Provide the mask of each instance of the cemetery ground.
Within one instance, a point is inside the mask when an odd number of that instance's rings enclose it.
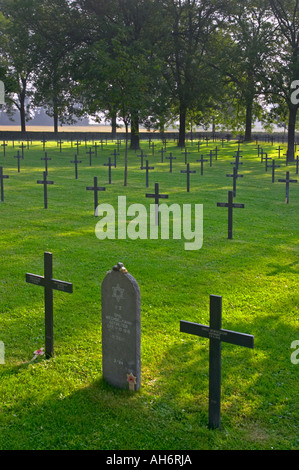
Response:
[[[298,253],[299,184],[290,184],[289,204],[285,204],[285,183],[278,182],[289,170],[291,179],[299,179],[295,164],[285,165],[285,157],[278,158],[277,143],[258,143],[281,167],[276,169],[274,182],[257,152],[255,143],[242,143],[239,171],[244,177],[237,180],[235,202],[245,204],[244,209],[233,209],[233,239],[227,239],[227,208],[217,207],[217,202],[228,202],[228,191],[232,189],[232,161],[238,147],[237,142],[202,142],[198,153],[197,142],[187,142],[189,168],[197,172],[190,175],[190,191],[186,192],[185,156],[172,141],[168,143],[162,164],[160,150],[163,144],[157,140],[154,155],[146,140],[140,144],[153,170],[149,170],[149,188],[145,187],[145,170],[140,170],[140,152],[128,151],[128,185],[124,187],[124,142],[120,145],[116,168],[111,168],[111,184],[108,184],[108,158],[116,147],[116,142],[108,142],[92,156],[91,166],[87,152],[92,143],[81,143],[78,155],[78,179],[73,164],[76,148],[66,141],[60,149],[56,142],[47,142],[48,174],[48,208],[44,208],[44,187],[36,182],[43,179],[44,163],[43,144],[35,142],[25,148],[19,171],[16,157],[20,142],[8,143],[4,154],[0,149],[0,164],[8,178],[4,180],[4,201],[0,203],[1,216],[0,339],[5,345],[5,361],[0,366],[0,448],[7,450],[25,449],[56,450],[198,450],[290,450],[299,449],[298,358],[291,344],[299,340]],[[141,295],[141,387],[138,392],[116,389],[102,379],[101,337],[101,284],[106,274],[117,262],[122,262],[139,284]],[[127,204],[142,203],[148,208],[154,201],[145,197],[158,181],[160,194],[169,194],[167,204],[203,204],[203,244],[201,250],[185,251],[184,240],[118,239],[99,240],[94,233],[99,217],[95,217],[93,193],[85,188],[93,185],[95,175],[106,190],[98,193],[99,203],[108,203],[117,208],[117,196],[127,196]],[[254,335],[254,350],[222,343],[221,429],[208,429],[209,340],[180,332],[180,319],[209,325],[209,298],[211,294],[223,296],[222,328]],[[43,275],[43,256],[46,251],[53,253],[53,277],[73,283],[73,294],[54,291],[54,357],[46,359],[43,355],[32,361],[34,351],[44,346],[44,293],[42,288],[25,282],[25,272]],[[218,145],[218,158],[204,163],[203,176],[197,161],[202,153],[209,160],[208,153]],[[169,151],[175,156],[172,173],[169,172]]]

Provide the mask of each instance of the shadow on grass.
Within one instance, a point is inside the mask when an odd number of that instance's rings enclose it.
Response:
[[[154,449],[244,449],[293,448],[298,434],[296,415],[296,386],[295,365],[290,362],[290,344],[297,333],[287,325],[280,322],[277,316],[268,316],[251,322],[250,329],[255,335],[255,350],[251,350],[223,343],[222,352],[222,430],[212,431],[208,429],[208,340],[202,338],[198,340],[179,332],[177,342],[165,347],[161,361],[154,368],[149,360],[143,364],[142,386],[140,391],[134,393],[113,388],[100,378],[89,385],[84,382],[84,377],[68,386],[72,370],[52,376],[56,360],[43,361],[33,367],[29,364],[8,368],[1,374],[3,381],[11,375],[17,383],[26,383],[22,399],[10,397],[10,403],[3,403],[2,426],[0,437],[0,448],[9,450],[14,449],[99,449],[103,450]],[[244,331],[244,326],[237,322],[231,326],[236,331]],[[52,369],[45,369],[51,361]],[[33,385],[40,390],[33,392]],[[80,363],[75,368],[80,369]]]

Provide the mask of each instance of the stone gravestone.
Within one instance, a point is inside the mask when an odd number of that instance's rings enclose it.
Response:
[[[102,354],[103,376],[106,381],[112,385],[117,387],[136,391],[140,388],[141,382],[141,310],[140,291],[137,281],[127,272],[122,263],[118,263],[111,271],[108,271],[101,287],[102,317]]]

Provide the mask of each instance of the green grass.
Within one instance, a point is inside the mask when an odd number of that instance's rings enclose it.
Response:
[[[167,147],[177,158],[173,163],[173,173],[169,174],[169,160],[162,164],[160,153],[151,154],[145,141],[141,145],[155,169],[149,174],[150,188],[145,188],[145,172],[139,170],[140,162],[133,151],[129,153],[128,187],[123,186],[124,143],[120,149],[117,167],[112,169],[112,184],[108,186],[108,169],[102,165],[115,147],[114,143],[107,144],[90,166],[84,145],[80,146],[78,176],[75,181],[73,159],[75,152],[66,142],[61,153],[55,143],[48,143],[49,177],[55,184],[48,187],[48,210],[43,209],[43,188],[35,182],[43,177],[42,144],[34,141],[21,163],[21,173],[17,172],[16,148],[7,147],[5,159],[1,150],[0,162],[9,178],[4,181],[5,201],[1,204],[0,339],[5,345],[5,364],[0,364],[0,448],[8,450],[21,449],[148,449],[152,450],[231,449],[299,449],[298,428],[298,365],[291,362],[291,343],[299,338],[298,258],[299,224],[299,183],[290,186],[290,203],[285,205],[285,185],[277,182],[288,171],[296,179],[294,164],[287,167],[282,159],[273,185],[270,168],[266,173],[253,144],[243,144],[240,172],[244,177],[238,180],[236,202],[245,203],[245,209],[234,209],[234,240],[227,240],[227,209],[217,207],[217,202],[225,202],[233,180],[224,176],[232,171],[232,156],[237,148],[236,142],[225,143],[212,167],[206,162],[201,177],[196,144],[188,144],[190,168],[198,171],[191,176],[191,193],[186,193],[186,176],[179,173],[185,166],[182,152],[170,142]],[[103,381],[101,350],[101,284],[107,271],[120,260],[139,283],[142,302],[142,386],[138,393],[115,389]],[[93,213],[93,193],[85,189],[92,184],[94,175],[107,191],[99,193],[99,201],[116,206],[118,195],[127,195],[127,205],[142,202],[148,209],[153,200],[145,198],[145,193],[154,191],[154,182],[159,182],[161,194],[169,194],[168,204],[204,204],[204,236],[202,249],[195,251],[184,251],[184,240],[99,240],[95,235],[96,218]],[[180,333],[179,324],[181,319],[209,324],[209,294],[221,295],[223,299],[223,328],[255,335],[255,350],[222,343],[222,428],[214,431],[208,429],[208,340]],[[44,317],[43,288],[25,283],[25,272],[43,275],[43,251],[53,252],[54,277],[73,283],[74,294],[54,292],[54,340],[55,355],[51,360],[39,359],[30,363],[34,351],[44,345]],[[263,148],[278,164],[276,146],[262,144]],[[205,154],[217,144],[201,145],[201,153]]]

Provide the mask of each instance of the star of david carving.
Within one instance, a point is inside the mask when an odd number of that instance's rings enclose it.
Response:
[[[112,297],[115,298],[117,302],[118,302],[124,298],[124,296],[123,294],[125,289],[121,288],[118,283],[117,286],[112,287],[113,292]]]

